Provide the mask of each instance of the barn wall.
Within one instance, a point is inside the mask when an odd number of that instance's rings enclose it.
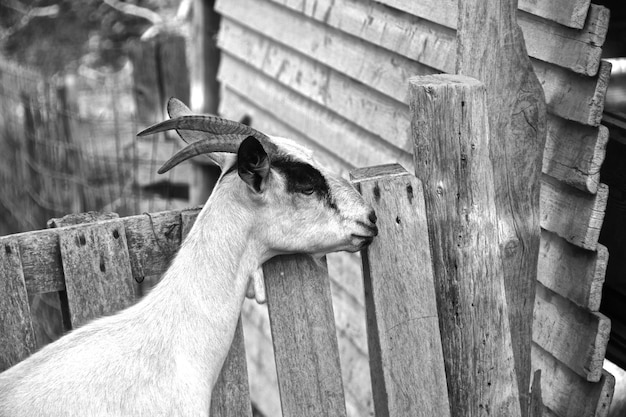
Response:
[[[396,162],[413,172],[407,80],[412,76],[454,71],[456,55],[456,0],[382,0],[375,1],[329,0],[221,0],[215,6],[223,18],[218,40],[222,55],[218,78],[222,84],[221,115],[236,120],[250,115],[253,126],[271,134],[295,138],[315,150],[320,161],[346,175],[352,168]],[[541,192],[542,232],[533,336],[533,368],[543,368],[544,403],[549,411],[562,416],[602,415],[612,392],[612,378],[601,369],[611,322],[598,311],[608,251],[597,242],[607,200],[607,187],[598,182],[607,140],[607,130],[600,123],[611,65],[599,60],[608,25],[608,9],[582,1],[520,0],[518,17],[534,67],[545,93],[549,113]],[[362,283],[358,255],[332,254],[329,262],[348,413],[354,417],[372,414],[371,386],[369,378]],[[268,415],[277,415],[279,408],[265,308],[247,303],[244,309],[245,326],[253,401]]]

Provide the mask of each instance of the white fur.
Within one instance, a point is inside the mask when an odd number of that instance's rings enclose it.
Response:
[[[298,252],[322,254],[337,250],[355,251],[363,247],[363,227],[371,210],[349,184],[326,173],[339,210],[332,210],[313,198],[286,193],[283,179],[273,170],[262,193],[255,193],[233,172],[221,179],[170,267],[157,287],[137,304],[115,315],[94,321],[58,340],[0,375],[0,417],[143,416],[208,416],[212,390],[231,344],[250,277],[254,277],[253,286],[260,292],[264,290],[259,270],[263,262],[277,254]],[[299,147],[291,147],[281,141],[281,146],[308,161],[311,157]]]

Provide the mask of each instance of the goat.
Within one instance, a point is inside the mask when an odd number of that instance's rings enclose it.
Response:
[[[212,116],[192,115],[181,102],[171,98],[169,112],[181,115],[146,129],[140,135],[175,129],[191,143],[173,156],[158,172],[164,172],[193,156],[206,154],[222,165],[222,176],[160,283],[138,303],[114,315],[98,319],[75,330],[0,374],[0,417],[61,416],[208,416],[212,390],[231,344],[243,301],[251,281],[259,281],[259,268],[266,261],[279,254],[303,253],[318,257],[333,251],[357,251],[368,245],[377,234],[375,213],[348,182],[330,173],[315,161],[308,150],[290,140],[267,136],[249,126]]]

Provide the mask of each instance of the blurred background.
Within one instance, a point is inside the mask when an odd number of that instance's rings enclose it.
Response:
[[[132,2],[93,0],[83,1],[51,0],[0,0],[0,235],[44,228],[48,219],[69,213],[96,210],[117,212],[120,216],[187,206],[189,167],[185,166],[161,177],[155,171],[180,146],[173,137],[137,139],[135,135],[141,128],[164,119],[163,106],[169,96],[176,96],[189,104],[189,74],[187,60],[190,1],[168,0],[140,0]]]

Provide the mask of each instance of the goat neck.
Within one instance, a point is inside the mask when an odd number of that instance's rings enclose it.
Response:
[[[234,181],[227,187],[216,187],[214,193],[198,216],[197,221],[182,245],[178,254],[159,285],[148,296],[145,302],[148,314],[154,314],[155,309],[167,310],[163,314],[171,314],[171,318],[178,322],[171,324],[178,327],[181,342],[188,351],[182,354],[189,360],[196,362],[193,366],[207,369],[212,379],[209,383],[213,386],[230,348],[250,277],[265,261],[267,252],[253,237],[250,232],[254,218],[253,212],[242,198],[237,186],[244,187],[239,181]],[[203,343],[185,343],[200,337],[204,339]]]

